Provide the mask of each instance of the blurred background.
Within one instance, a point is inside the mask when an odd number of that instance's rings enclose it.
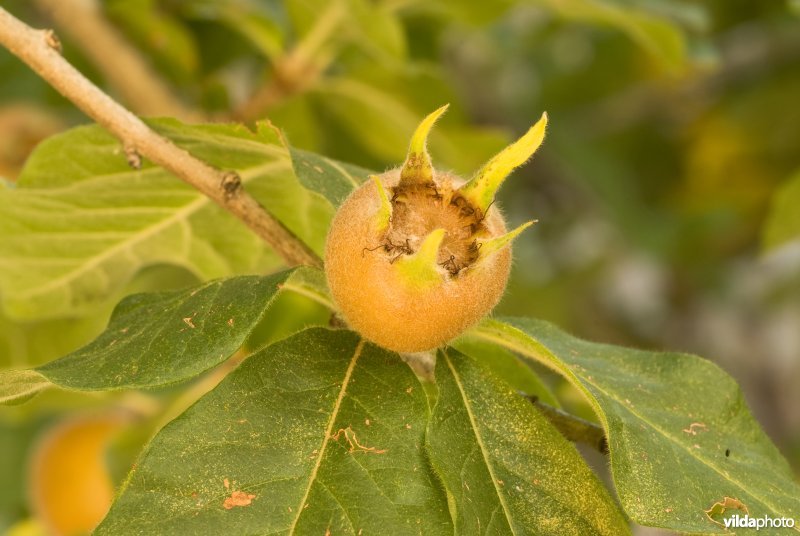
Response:
[[[751,410],[796,470],[800,472],[800,36],[800,2],[731,0],[501,0],[492,2],[410,0],[6,0],[2,6],[33,26],[56,28],[67,59],[140,116],[174,116],[186,121],[273,121],[295,146],[380,171],[402,163],[411,132],[422,117],[446,102],[452,105],[433,133],[430,148],[435,165],[468,175],[547,111],[551,117],[548,138],[533,160],[507,180],[498,200],[514,225],[535,217],[540,222],[518,241],[512,284],[497,313],[545,318],[584,338],[635,347],[695,352],[717,363],[740,383]],[[190,384],[156,392],[91,395],[48,391],[25,406],[0,409],[0,530],[9,534],[83,534],[99,520],[139,449],[151,434],[217,381],[224,369]],[[197,281],[190,272],[173,266],[152,266],[138,273],[123,290],[81,314],[22,320],[0,310],[0,367],[24,367],[54,359],[86,343],[103,328],[116,300],[133,291],[182,287]],[[88,120],[5,50],[0,52],[0,178],[12,184],[38,141]],[[297,320],[264,326],[251,345],[260,344],[304,323],[326,322],[325,312],[301,298],[286,296],[277,306],[304,312]],[[591,416],[565,385],[560,392],[575,412]]]

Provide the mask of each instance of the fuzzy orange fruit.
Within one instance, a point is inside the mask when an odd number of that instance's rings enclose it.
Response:
[[[437,347],[457,336],[484,316],[496,305],[505,289],[511,266],[511,242],[531,221],[508,233],[502,215],[494,204],[495,193],[506,176],[530,157],[543,141],[547,119],[546,114],[519,140],[494,157],[468,183],[452,173],[435,171],[426,149],[427,135],[438,117],[446,110],[445,106],[426,117],[414,133],[406,161],[402,168],[372,177],[343,202],[332,222],[326,242],[325,270],[332,295],[347,323],[367,339],[385,348],[399,352],[419,352]]]

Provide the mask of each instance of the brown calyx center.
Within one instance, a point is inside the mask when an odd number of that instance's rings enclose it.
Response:
[[[437,262],[453,276],[469,266],[478,259],[479,244],[475,239],[488,233],[483,221],[485,216],[480,210],[475,208],[454,189],[450,180],[442,183],[433,183],[406,185],[402,184],[390,189],[392,209],[391,224],[380,245],[389,254],[391,263],[401,256],[415,253],[424,239],[433,231],[440,228],[445,230],[445,235],[439,250]]]

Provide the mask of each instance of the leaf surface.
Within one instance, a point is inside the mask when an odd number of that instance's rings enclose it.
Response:
[[[307,188],[324,196],[334,207],[338,207],[349,194],[366,180],[372,172],[361,167],[336,161],[315,153],[298,149],[290,148],[290,152],[295,173],[300,182]]]
[[[141,170],[129,167],[120,143],[97,126],[78,127],[42,142],[29,159],[16,188],[0,187],[0,302],[10,318],[37,319],[84,314],[121,289],[134,274],[148,265],[166,263],[186,268],[202,280],[269,269],[278,265],[273,253],[239,221],[197,191],[165,171],[144,161]],[[185,125],[173,120],[151,121],[151,126],[183,148],[219,169],[236,170],[249,190],[277,218],[317,252],[321,251],[332,208],[318,195],[304,189],[293,175],[288,155],[273,128],[261,123],[255,133],[237,125]]]
[[[774,195],[771,208],[764,227],[763,243],[766,250],[772,249],[794,240],[800,239],[800,172],[798,172],[780,187]]]
[[[671,69],[679,69],[686,60],[687,52],[686,37],[680,28],[666,17],[658,15],[637,7],[628,6],[624,7],[615,2],[607,0],[536,0],[536,3],[543,4],[566,19],[598,25],[609,26],[625,33],[628,37]]]
[[[461,352],[483,363],[508,384],[521,394],[536,396],[541,401],[556,408],[560,408],[560,403],[551,390],[533,370],[517,356],[513,352],[489,342],[474,338],[466,338],[452,342],[452,346]]]
[[[629,533],[628,525],[608,493],[577,452],[535,408],[482,364],[455,350],[440,351],[437,359],[436,376],[439,394],[429,426],[428,441],[432,463],[452,498],[456,534],[518,535],[529,534],[575,535],[598,534],[618,535]]]
[[[0,371],[0,405],[11,405],[20,404],[28,400],[50,385],[50,382],[40,374],[34,370],[22,369]]]
[[[106,518],[95,532],[100,535],[127,532],[170,534],[202,533],[253,534],[433,534],[452,534],[446,500],[427,464],[422,446],[428,412],[425,394],[414,374],[396,355],[360,341],[352,332],[312,328],[254,354],[186,412],[161,430],[146,448]]]
[[[268,309],[270,304],[291,272],[287,271],[269,276],[242,276],[208,282],[200,286],[178,291],[137,294],[127,297],[115,308],[107,328],[94,341],[70,354],[33,369],[3,372],[2,403],[21,403],[49,385],[83,391],[155,387],[189,379],[224,361],[240,348]]]
[[[488,319],[472,331],[473,335],[505,347],[553,368],[583,392],[597,413],[607,433],[614,484],[625,511],[639,524],[695,533],[719,533],[725,531],[707,517],[705,511],[725,497],[736,498],[747,507],[751,516],[796,517],[800,511],[800,486],[794,481],[790,467],[753,418],[735,381],[711,362],[689,354],[642,351],[583,341],[567,334],[544,321],[516,318],[502,321]]]

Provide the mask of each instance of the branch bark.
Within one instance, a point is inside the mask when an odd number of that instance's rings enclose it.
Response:
[[[181,178],[237,217],[266,242],[290,265],[301,264],[320,266],[321,260],[246,192],[236,174],[215,169],[156,133],[135,115],[116,102],[80,73],[59,54],[59,42],[52,30],[34,30],[0,7],[0,43],[7,48],[86,114],[121,140],[129,155],[142,155]]]
[[[115,92],[139,115],[170,116],[186,121],[204,121],[204,115],[185,106],[156,74],[140,54],[115,30],[104,16],[96,0],[33,0],[38,9],[49,16],[65,34],[99,70]]]

